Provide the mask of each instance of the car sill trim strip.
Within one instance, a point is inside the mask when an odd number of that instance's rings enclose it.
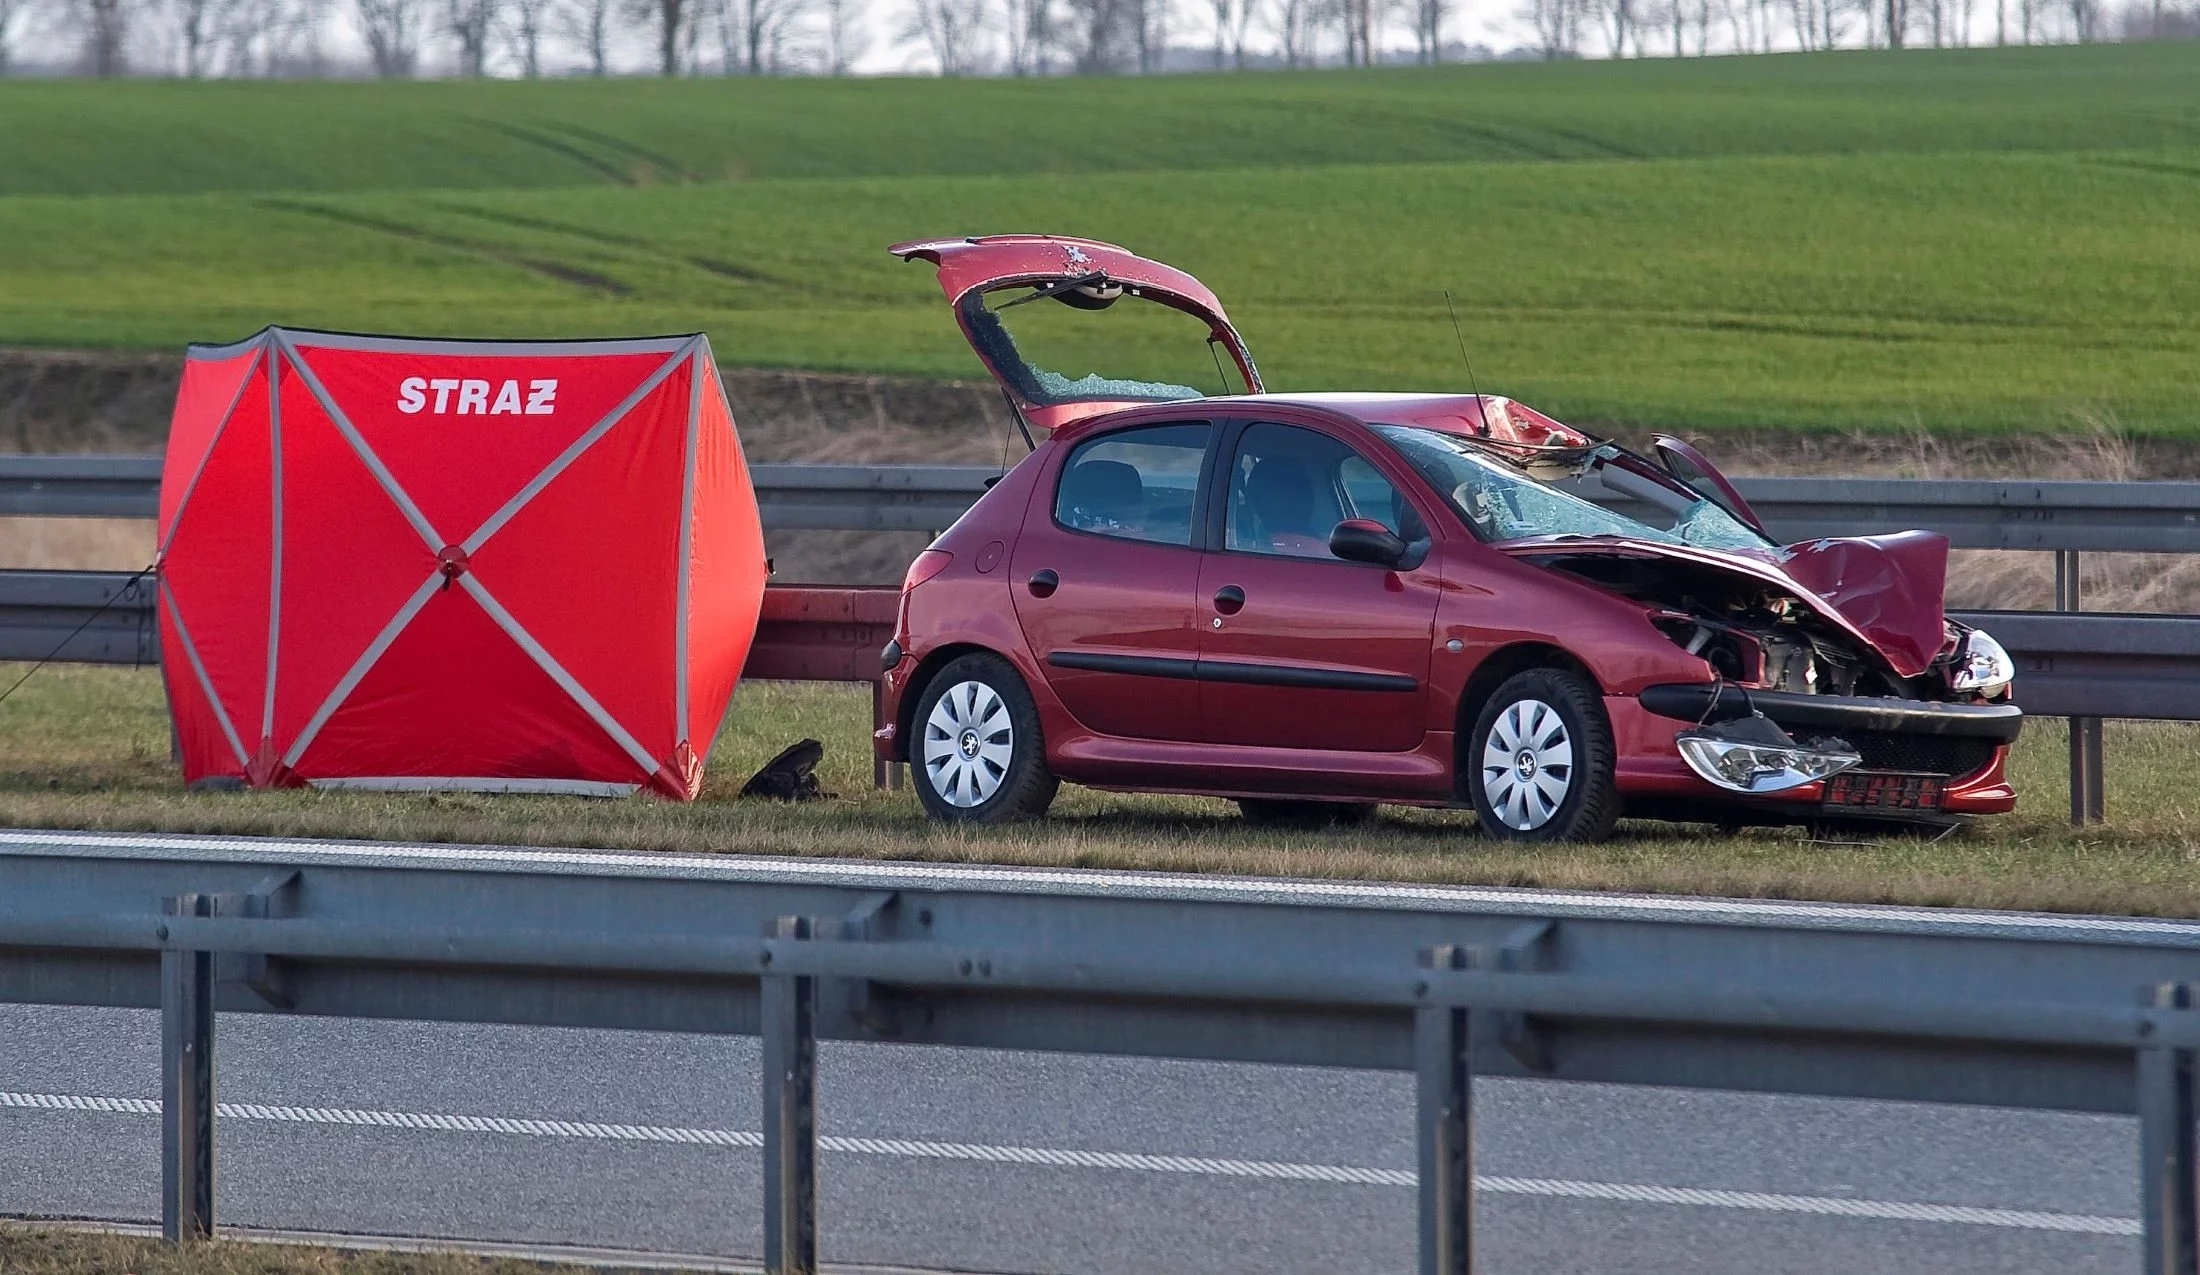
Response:
[[[1056,650],[1047,655],[1047,664],[1058,668],[1227,684],[1394,693],[1410,693],[1420,689],[1420,681],[1409,676],[1353,670],[1335,670],[1192,658]]]

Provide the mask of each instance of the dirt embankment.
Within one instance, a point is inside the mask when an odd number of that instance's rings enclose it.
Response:
[[[723,371],[747,454],[752,461],[866,464],[999,464],[1023,454],[1005,407],[991,384],[876,376],[728,368]],[[2131,480],[2200,479],[2200,449],[2079,427],[2067,436],[1943,439],[1926,436],[1725,432],[1702,440],[1724,468],[1741,475]],[[0,452],[158,452],[163,445],[181,359],[177,356],[95,352],[0,350]],[[767,544],[782,582],[892,583],[925,540],[921,534],[802,531],[774,533]],[[143,565],[152,551],[146,524],[44,519],[0,519],[0,566],[72,566],[126,569]],[[2084,558],[2082,586],[2088,608],[2200,611],[2200,561],[2163,556],[2094,554]],[[2044,554],[1962,550],[1951,565],[1950,602],[1962,608],[2051,606],[2051,560]]]

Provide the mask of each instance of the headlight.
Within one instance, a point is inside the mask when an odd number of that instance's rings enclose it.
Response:
[[[1674,737],[1678,750],[1692,771],[1710,783],[1732,791],[1754,794],[1778,793],[1860,766],[1862,756],[1833,740],[1814,747],[1800,745],[1768,719],[1757,716],[1683,730]]]
[[[2010,685],[2014,675],[2013,661],[2003,647],[1987,633],[1972,629],[1950,671],[1951,688],[1960,691],[1971,691],[1990,696]]]

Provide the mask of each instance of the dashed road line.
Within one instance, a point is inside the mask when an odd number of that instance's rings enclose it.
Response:
[[[1724,1209],[1886,1221],[1946,1224],[2113,1236],[2139,1236],[2142,1228],[2138,1219],[2099,1215],[1612,1182],[1488,1175],[1475,1177],[1476,1190],[1495,1194]],[[1418,1179],[1412,1170],[1276,1161],[825,1135],[819,1138],[821,1150],[854,1155],[1386,1187],[1413,1187]],[[741,1130],[224,1102],[217,1107],[220,1118],[247,1121],[754,1149],[762,1148],[762,1134]],[[158,1116],[160,1103],[151,1099],[0,1091],[0,1108]]]

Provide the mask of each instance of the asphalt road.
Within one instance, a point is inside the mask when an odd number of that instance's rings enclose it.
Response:
[[[997,1272],[1312,1272],[1410,1272],[1414,1239],[1409,1079],[1387,1074],[826,1043],[821,1057],[823,1254],[827,1261]],[[760,1252],[757,1043],[664,1035],[226,1016],[219,1023],[219,1220],[271,1228],[577,1244],[734,1256]],[[1485,1080],[1477,1092],[1480,1253],[1496,1273],[2068,1272],[2137,1270],[2136,1128],[2130,1120],[1946,1107]],[[158,1217],[157,1016],[149,1012],[0,1006],[0,1214],[146,1220]]]

